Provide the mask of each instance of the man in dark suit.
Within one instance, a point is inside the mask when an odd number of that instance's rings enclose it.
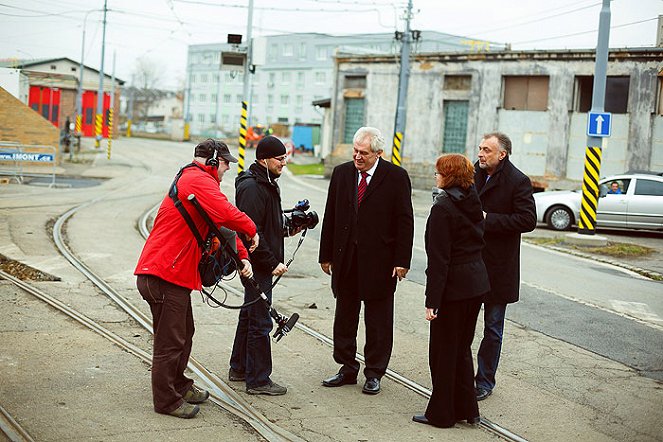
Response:
[[[324,272],[332,276],[332,290],[336,300],[336,306],[333,331],[334,344],[333,359],[342,366],[337,374],[323,381],[323,386],[334,387],[356,383],[360,366],[355,357],[357,348],[356,339],[362,300],[364,304],[364,320],[366,328],[365,361],[364,373],[366,380],[362,392],[376,395],[380,390],[380,380],[387,368],[391,354],[393,339],[394,294],[397,282],[406,276],[410,265],[412,251],[414,218],[411,197],[411,184],[407,171],[380,158],[383,151],[384,141],[378,129],[363,126],[355,133],[353,141],[353,160],[337,166],[332,173],[321,234],[319,261]]]
[[[485,220],[483,259],[489,275],[491,290],[484,298],[484,333],[477,356],[478,369],[475,379],[477,400],[483,400],[490,396],[495,385],[495,377],[501,353],[506,304],[518,302],[519,296],[520,274],[520,248],[521,234],[533,230],[536,226],[536,212],[530,179],[508,160],[512,150],[512,143],[508,136],[499,132],[485,134],[479,146],[478,160],[475,164],[475,184],[479,193]]]

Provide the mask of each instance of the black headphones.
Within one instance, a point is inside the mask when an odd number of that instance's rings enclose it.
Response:
[[[206,160],[205,164],[209,166],[211,166],[217,168],[219,167],[218,152],[218,146],[216,140],[210,139],[208,140],[212,142],[214,146],[214,150],[212,156]]]

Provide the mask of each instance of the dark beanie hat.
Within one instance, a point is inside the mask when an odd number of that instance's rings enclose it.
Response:
[[[274,158],[286,154],[286,148],[282,142],[276,137],[272,136],[267,136],[260,140],[257,146],[256,153],[256,159],[265,159]]]

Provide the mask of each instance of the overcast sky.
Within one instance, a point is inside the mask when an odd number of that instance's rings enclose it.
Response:
[[[228,33],[247,34],[248,0],[108,0],[105,71],[110,74],[112,70],[113,52],[117,53],[116,77],[130,82],[137,58],[146,58],[160,66],[164,74],[160,87],[173,88],[184,78],[187,46],[191,44],[224,42]],[[500,43],[511,43],[513,49],[537,49],[596,48],[599,13],[602,1],[595,0],[414,0],[413,29],[430,30]],[[0,0],[0,59],[17,58],[48,58],[67,57],[80,62],[83,25],[86,21],[85,64],[98,69],[101,63],[103,0]],[[366,0],[254,0],[253,36],[298,32],[314,32],[338,35],[357,33],[393,32],[404,28],[402,18],[408,1]],[[612,0],[611,5],[610,47],[654,47],[658,15],[663,13],[663,0]]]

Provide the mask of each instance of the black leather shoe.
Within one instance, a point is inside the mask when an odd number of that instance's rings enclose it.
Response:
[[[492,390],[488,390],[481,388],[475,388],[477,401],[481,401],[484,400],[492,394]]]
[[[337,373],[337,374],[329,378],[322,381],[322,385],[326,387],[339,387],[344,385],[357,384],[357,380],[356,376],[354,376],[342,373]]]
[[[477,417],[469,418],[466,420],[469,425],[471,425],[476,426],[480,424],[481,420],[480,416],[475,416]]]
[[[377,378],[367,378],[367,379],[362,389],[362,392],[366,394],[378,394],[380,391],[380,380]]]
[[[414,415],[412,418],[413,421],[419,423],[428,425],[432,425],[428,420],[425,415]]]

